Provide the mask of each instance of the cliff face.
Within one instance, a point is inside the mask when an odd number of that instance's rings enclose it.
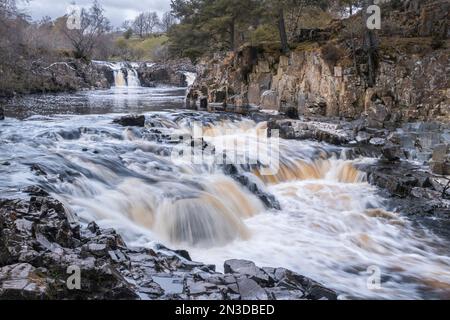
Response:
[[[282,55],[275,49],[247,46],[234,53],[218,54],[212,58],[202,60],[198,66],[198,79],[188,94],[188,107],[218,108],[225,105],[230,109],[252,106],[281,111],[296,109],[300,115],[312,116],[342,117],[347,119],[366,118],[368,126],[377,128],[398,126],[402,122],[435,120],[440,121],[450,121],[450,56],[447,21],[436,17],[448,17],[448,10],[443,12],[441,8],[449,5],[447,1],[423,5],[409,0],[406,11],[401,13],[404,21],[399,21],[399,15],[391,13],[385,23],[391,26],[391,34],[387,36],[386,31],[379,34],[379,45],[376,70],[376,85],[370,88],[368,84],[368,67],[361,44],[358,39],[353,53],[349,45],[350,40],[339,35],[326,40],[318,39],[301,43],[287,56]],[[345,34],[343,24],[334,27],[335,34]],[[436,34],[438,29],[440,41],[436,42],[430,34]],[[392,25],[395,21],[399,27],[400,33]],[[436,11],[441,15],[429,14]],[[415,27],[410,26],[412,20]]]
[[[450,59],[448,50],[431,51],[422,55],[382,52],[378,67],[376,87],[368,88],[364,77],[357,73],[354,67],[343,61],[332,64],[324,58],[323,49],[315,46],[306,50],[293,51],[289,56],[281,56],[271,53],[259,53],[253,48],[246,48],[239,52],[215,57],[199,64],[199,77],[189,93],[188,100],[190,106],[211,104],[217,103],[243,107],[247,105],[257,105],[265,109],[282,110],[293,107],[303,115],[336,116],[354,119],[366,114],[372,126],[379,127],[384,124],[420,120],[448,120],[450,116],[450,90],[449,81]],[[363,73],[367,66],[362,64],[358,66]]]

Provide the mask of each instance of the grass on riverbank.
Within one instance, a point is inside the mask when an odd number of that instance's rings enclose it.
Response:
[[[125,39],[124,37],[117,38],[116,43],[117,47],[121,50],[121,57],[114,57],[113,60],[122,60],[124,55],[131,60],[135,59],[138,60],[155,60],[157,51],[161,49],[168,40],[168,37],[165,35],[160,35],[158,36],[154,36],[147,38],[142,39],[138,38]]]

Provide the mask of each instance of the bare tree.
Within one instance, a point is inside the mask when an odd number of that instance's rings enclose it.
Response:
[[[97,0],[95,0],[90,9],[81,9],[80,28],[76,29],[72,29],[64,28],[64,33],[70,41],[74,49],[75,58],[89,59],[96,44],[103,35],[108,32],[111,28],[109,20],[104,15],[104,11]]]
[[[161,25],[161,30],[165,33],[169,32],[172,26],[176,24],[176,19],[172,14],[171,12],[166,12],[165,14],[164,12],[163,18],[162,16],[160,27]]]
[[[155,29],[160,23],[158,15],[154,12],[145,12],[147,13],[142,13],[138,15],[135,19],[133,23],[133,30],[135,34],[139,35],[140,39],[151,34],[155,31]]]
[[[156,28],[156,27],[160,25],[160,21],[158,16],[156,12],[148,12],[144,14],[145,18],[145,30],[147,35],[149,35],[153,34]]]
[[[141,39],[142,38],[145,36],[145,17],[144,13],[142,13],[138,15],[133,22],[133,29],[134,33],[138,35]]]
[[[15,16],[19,13],[18,12],[15,0],[0,0],[0,15],[3,17],[10,17]]]

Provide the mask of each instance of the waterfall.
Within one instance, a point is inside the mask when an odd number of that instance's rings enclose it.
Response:
[[[109,67],[114,73],[114,87],[139,87],[141,86],[138,74],[137,69],[140,65],[138,63],[116,62],[94,61],[94,63],[105,66]]]
[[[115,87],[123,87],[127,86],[127,83],[124,75],[122,70],[120,69],[118,70],[114,70],[114,73]]]
[[[127,70],[127,81],[128,87],[141,87],[140,82],[137,71],[137,70],[133,68]]]
[[[190,72],[184,72],[185,77],[186,75],[186,80],[188,87],[192,86],[196,79],[197,75],[196,73]]]

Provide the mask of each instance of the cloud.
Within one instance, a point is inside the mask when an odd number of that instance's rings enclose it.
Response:
[[[124,20],[131,19],[137,16],[140,12],[149,11],[155,11],[161,16],[165,12],[170,10],[170,0],[99,0],[99,2],[105,10],[105,15],[109,18],[113,25],[117,27],[121,25]],[[23,1],[19,1],[19,7],[26,13],[31,16],[33,20],[39,20],[45,16],[49,16],[52,18],[56,18],[62,16],[66,13],[67,6],[71,4],[74,0],[30,0],[29,2]],[[93,0],[80,0],[75,1],[77,5],[89,7],[92,4]]]

